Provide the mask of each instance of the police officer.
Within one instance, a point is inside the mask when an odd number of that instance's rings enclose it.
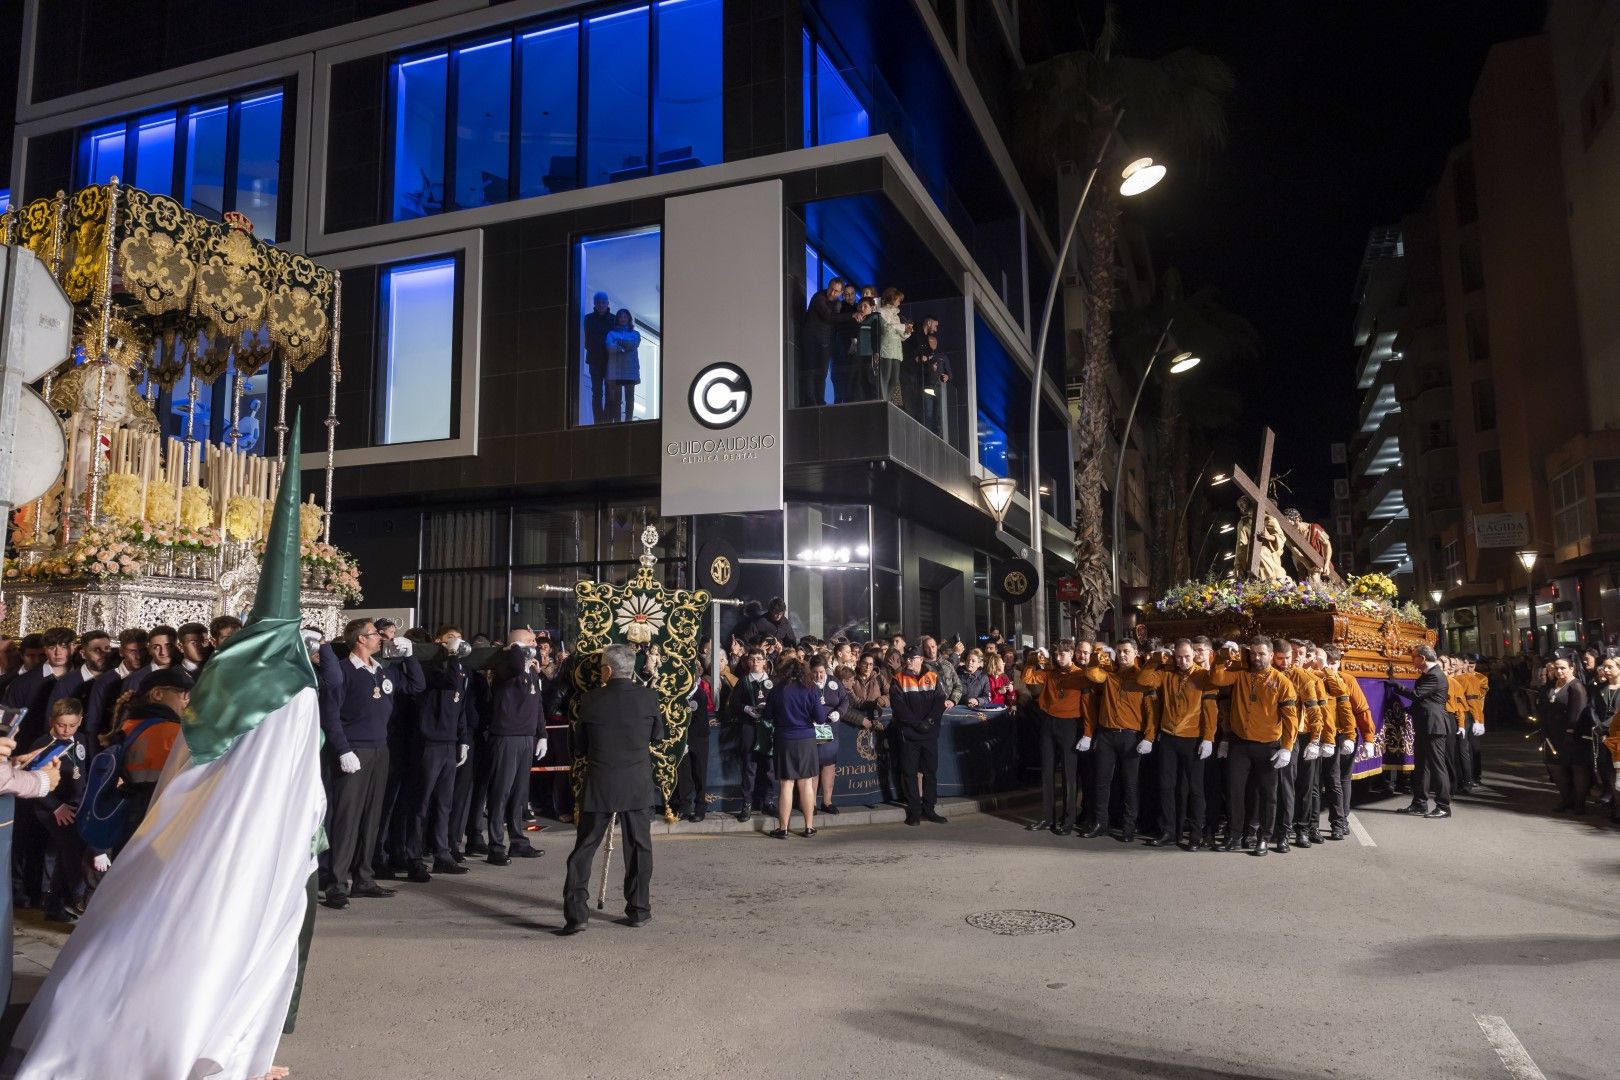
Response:
[[[394,893],[376,883],[372,863],[383,807],[384,789],[389,767],[388,729],[396,694],[417,695],[425,688],[421,669],[414,657],[405,656],[397,668],[386,670],[374,659],[382,638],[371,619],[357,619],[344,628],[350,651],[345,661],[337,665],[344,679],[335,722],[323,714],[326,741],[325,754],[335,765],[329,799],[331,806],[331,869],[325,892],[327,905],[338,910],[347,907],[350,896],[384,898]]]
[[[493,684],[493,707],[488,737],[491,761],[487,808],[489,833],[487,862],[499,866],[509,865],[511,857],[534,858],[544,854],[527,840],[524,819],[532,763],[547,752],[543,726],[543,682],[534,631],[524,628],[513,631],[503,664]]]
[[[446,651],[442,664],[430,664],[424,671],[426,689],[416,702],[420,748],[417,755],[416,804],[407,839],[410,881],[424,883],[432,879],[430,871],[454,875],[468,872],[451,857],[449,824],[457,769],[467,765],[470,743],[468,715],[472,712],[471,677],[462,658],[463,638],[458,628],[448,626],[441,628],[435,640]]]

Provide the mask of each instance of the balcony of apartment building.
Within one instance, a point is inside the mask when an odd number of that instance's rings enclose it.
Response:
[[[1364,521],[1382,521],[1394,518],[1406,513],[1404,485],[1407,477],[1404,468],[1393,468],[1385,472],[1356,502],[1357,519]]]
[[[1364,390],[1372,386],[1381,370],[1391,363],[1400,359],[1401,354],[1395,347],[1398,334],[1406,316],[1406,311],[1404,307],[1387,309],[1380,313],[1375,326],[1363,344],[1357,362],[1357,387]]]
[[[1402,449],[1400,439],[1402,415],[1399,411],[1391,411],[1384,415],[1357,454],[1352,469],[1353,475],[1360,477],[1377,477],[1402,463]]]
[[[1373,565],[1383,567],[1398,566],[1408,561],[1411,536],[1411,519],[1403,515],[1387,522],[1368,539],[1366,547],[1369,562]]]
[[[1369,435],[1374,432],[1387,415],[1399,408],[1392,372],[1387,366],[1380,369],[1372,385],[1367,388],[1359,411],[1357,431]]]
[[[1553,558],[1566,571],[1620,562],[1620,430],[1578,434],[1546,458],[1553,518]]]

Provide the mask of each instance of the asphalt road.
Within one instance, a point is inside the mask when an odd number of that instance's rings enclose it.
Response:
[[[557,938],[564,857],[572,835],[547,832],[547,857],[411,887],[390,900],[356,900],[346,913],[321,911],[298,1032],[284,1040],[281,1058],[299,1078],[466,1077],[976,1077],[1237,1080],[1537,1077],[1589,1080],[1620,1075],[1619,960],[1620,831],[1597,817],[1569,821],[1546,816],[1554,796],[1521,738],[1492,737],[1486,796],[1460,800],[1452,821],[1413,820],[1391,813],[1404,799],[1358,807],[1367,836],[1278,857],[1191,853],[1026,833],[1013,816],[974,815],[940,826],[872,825],[782,841],[746,834],[655,837],[654,923],[638,930],[621,925],[616,897],[584,936]],[[1062,915],[1078,925],[1060,933],[1003,937],[964,922],[973,912],[1026,909]]]

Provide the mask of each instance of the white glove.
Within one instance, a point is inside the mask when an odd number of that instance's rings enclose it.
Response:
[[[468,760],[470,748],[468,744],[459,744],[457,766],[458,768],[464,765]]]
[[[828,722],[836,722],[840,719],[840,715],[838,711],[835,710],[828,713]]]
[[[744,711],[749,717],[757,719],[760,714],[759,708],[754,706],[746,706]]]
[[[1136,750],[1139,755],[1145,755],[1151,753],[1153,749],[1153,744],[1150,740],[1143,739],[1137,745]]]
[[[1320,753],[1322,758],[1331,758],[1337,755],[1337,746],[1333,741],[1329,740],[1320,744]]]
[[[546,755],[548,746],[548,741],[546,737],[542,737],[537,740],[535,755],[535,759],[538,760],[542,758]]]
[[[1471,734],[1476,737],[1483,736],[1485,731],[1484,723],[1476,722],[1471,725]]]
[[[1199,760],[1207,760],[1211,755],[1213,751],[1213,743],[1207,739],[1199,743],[1198,748],[1198,756]]]
[[[350,751],[345,753],[340,756],[339,763],[341,771],[346,774],[351,774],[356,773],[361,770],[361,763],[358,757],[354,752]]]
[[[1347,756],[1354,755],[1355,751],[1355,741],[1351,738],[1346,738],[1339,743],[1339,753]]]
[[[1313,742],[1308,744],[1304,751],[1302,756],[1304,761],[1311,761],[1319,759],[1321,755],[1321,747],[1319,743]]]
[[[390,645],[391,655],[394,657],[402,658],[411,656],[413,652],[414,642],[407,638],[400,637],[395,639]]]
[[[110,855],[106,853],[96,854],[93,860],[93,868],[98,872],[105,873],[110,869],[111,861]]]
[[[1275,769],[1281,769],[1287,767],[1292,760],[1293,754],[1291,750],[1286,748],[1280,748],[1272,755],[1271,761]]]
[[[1087,736],[1082,736],[1076,746],[1077,751],[1086,752],[1090,750],[1092,743],[1091,737]]]
[[[1220,745],[1216,755],[1218,759],[1224,760],[1228,758],[1230,750],[1230,744],[1223,741]]]
[[[1615,782],[1615,790],[1620,793],[1620,771],[1617,771]]]

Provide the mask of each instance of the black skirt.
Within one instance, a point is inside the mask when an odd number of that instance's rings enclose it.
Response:
[[[813,738],[790,740],[777,738],[775,750],[775,765],[778,780],[801,780],[817,777],[819,770],[819,756],[816,742]]]

